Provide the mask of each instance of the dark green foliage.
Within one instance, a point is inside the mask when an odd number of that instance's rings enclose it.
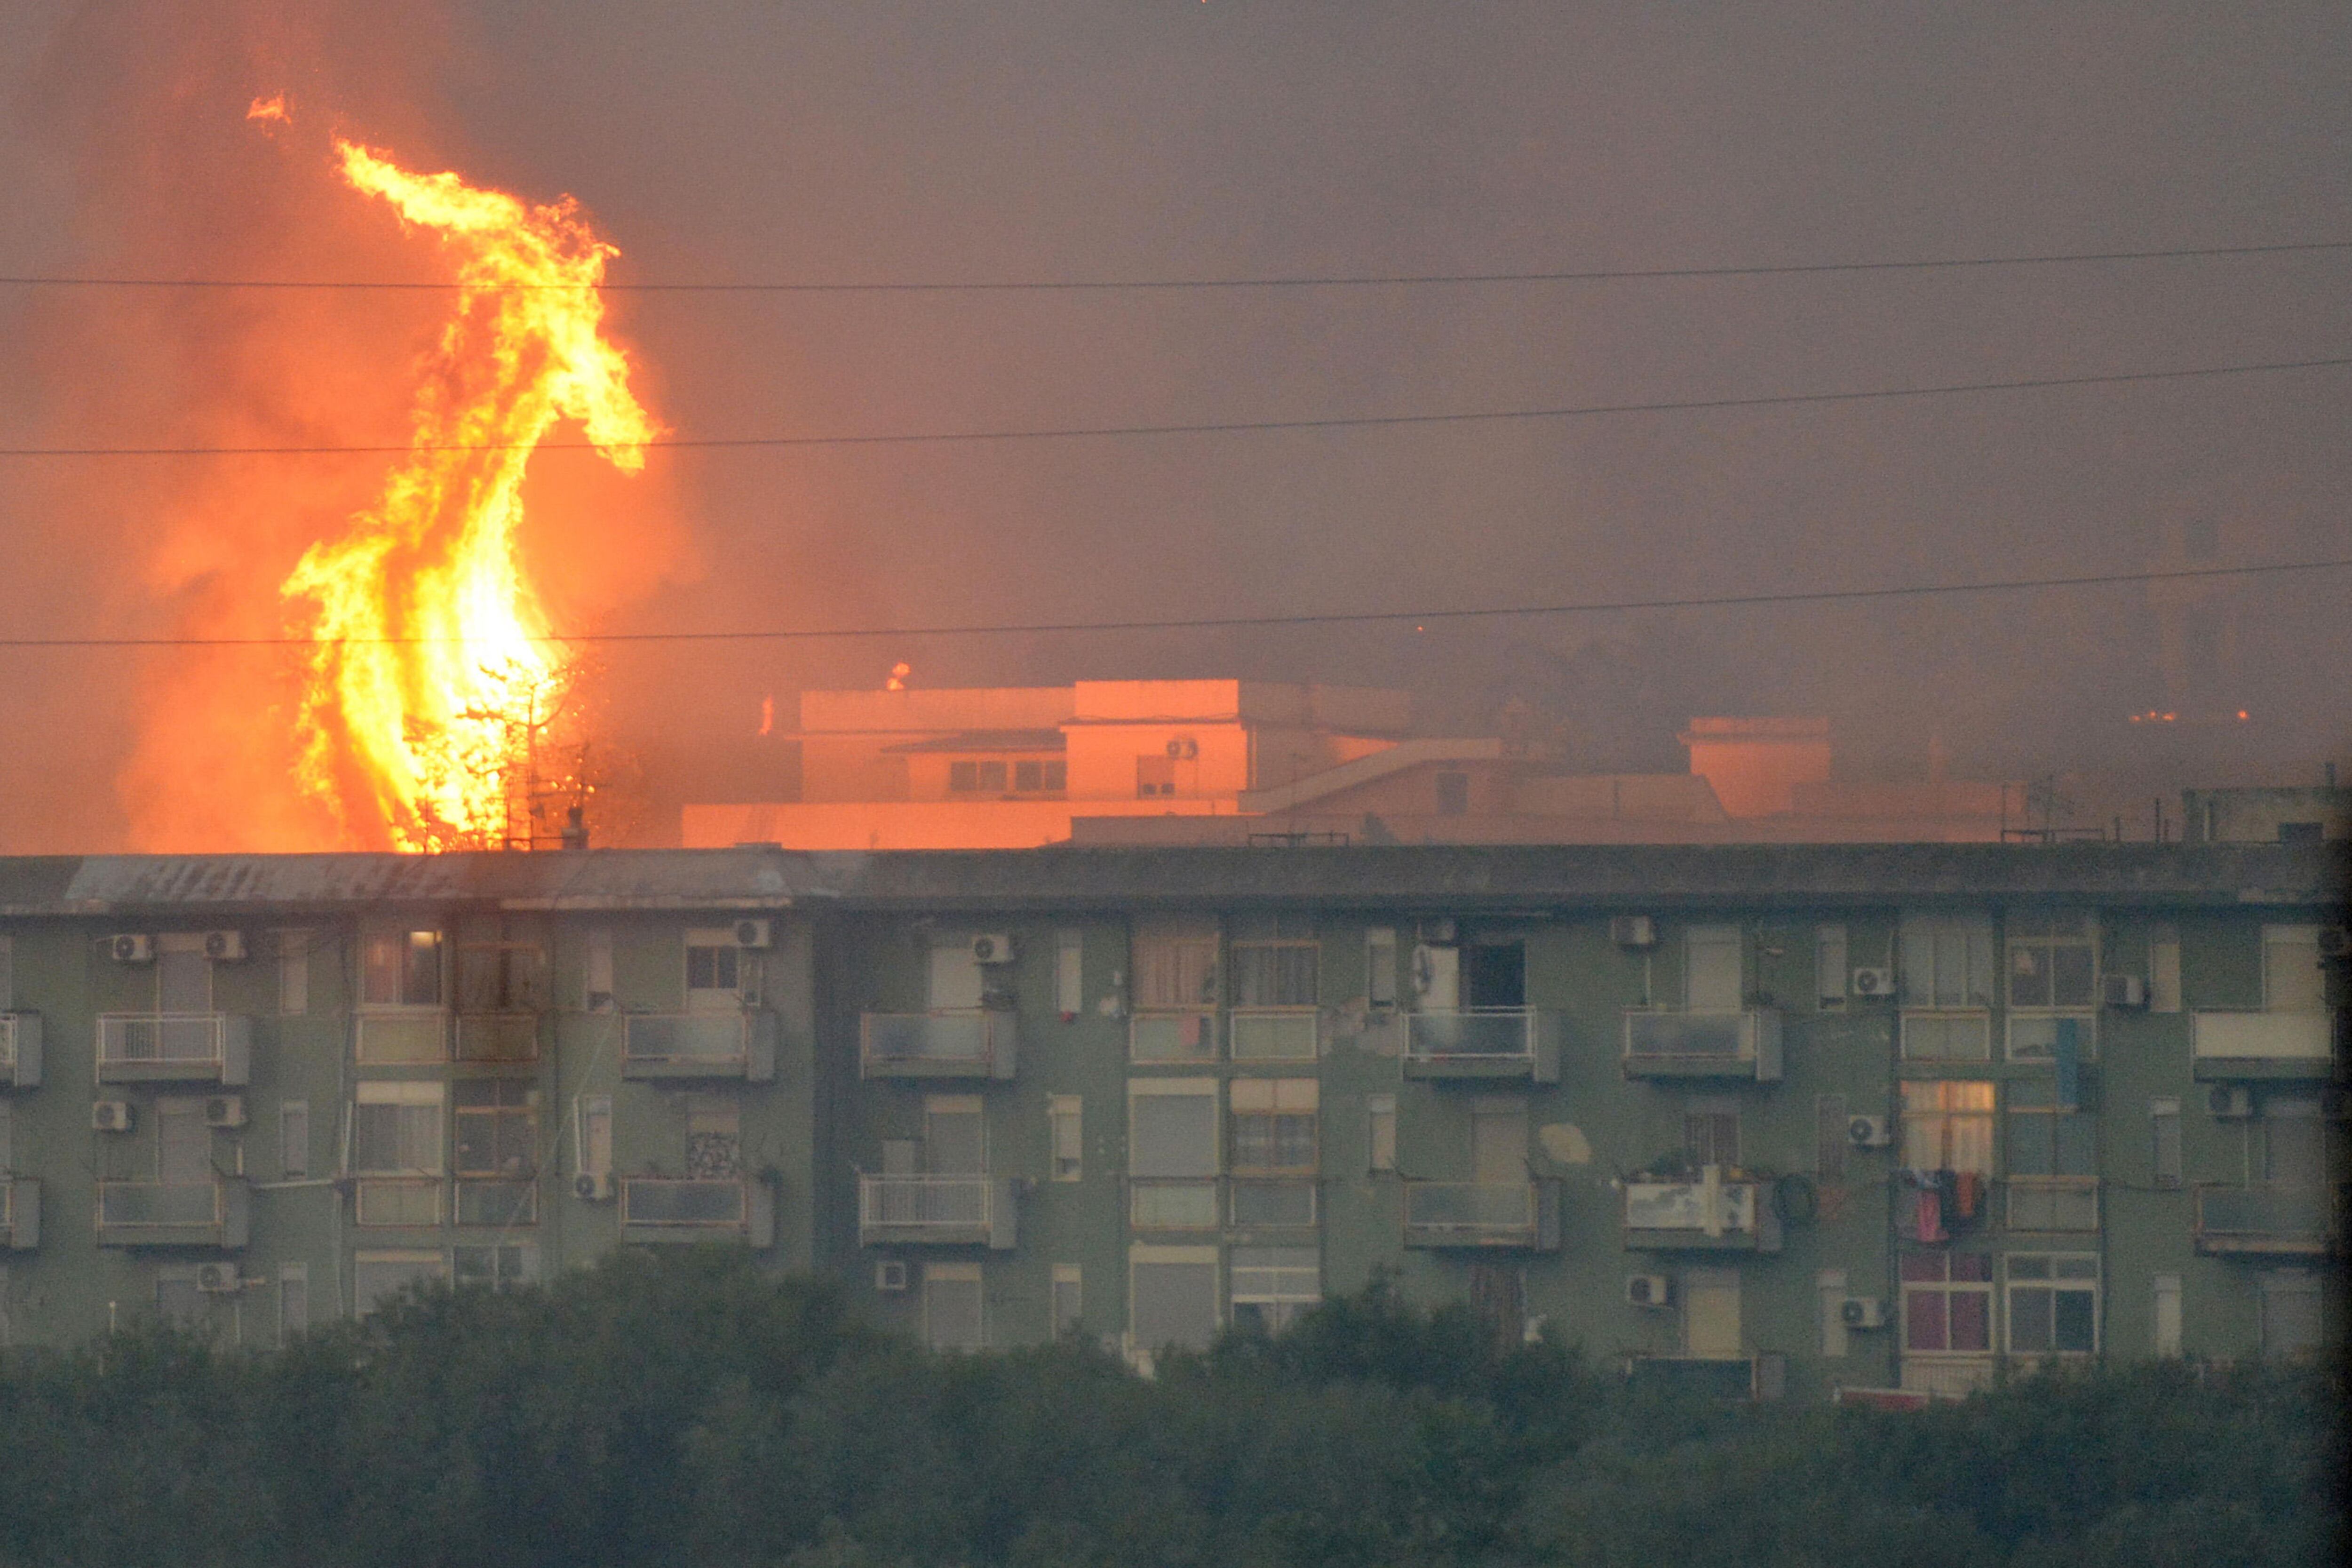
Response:
[[[2336,1561],[2342,1386],[2321,1371],[2165,1365],[2021,1378],[1981,1397],[1917,1414],[1705,1404],[1628,1387],[1553,1344],[1501,1347],[1467,1310],[1412,1311],[1383,1284],[1312,1312],[1282,1337],[1234,1336],[1202,1356],[1170,1354],[1149,1383],[1077,1342],[972,1357],[938,1357],[852,1322],[831,1286],[762,1276],[742,1255],[716,1250],[667,1258],[620,1256],[550,1290],[432,1292],[278,1352],[221,1354],[160,1331],[120,1335],[71,1354],[20,1354],[0,1377],[0,1560],[11,1564],[593,1565],[746,1564],[758,1568],[1209,1568],[1856,1563],[2159,1568]]]

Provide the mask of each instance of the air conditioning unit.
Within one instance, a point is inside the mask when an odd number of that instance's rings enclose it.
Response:
[[[2251,1090],[2244,1086],[2215,1085],[2208,1092],[2208,1110],[2213,1117],[2223,1119],[2247,1119],[2254,1113]]]
[[[115,962],[124,963],[144,963],[152,962],[154,955],[153,938],[148,934],[121,933],[108,938],[110,955]]]
[[[2147,984],[2141,976],[2125,973],[2109,973],[2102,976],[2102,999],[2110,1008],[2129,1009],[2146,1008],[2148,1004]]]
[[[205,932],[203,939],[203,951],[208,959],[217,962],[241,962],[247,956],[244,932],[235,930],[217,930]]]
[[[1013,961],[1014,952],[1012,936],[1005,933],[985,933],[973,936],[971,942],[971,956],[976,963],[986,965],[1007,963]]]
[[[764,919],[746,919],[736,921],[734,927],[735,944],[740,948],[765,950],[772,946],[772,934],[771,922]]]
[[[1179,737],[1169,740],[1165,747],[1166,755],[1171,760],[1181,761],[1196,759],[1199,754],[1199,744],[1196,739],[1190,737]]]
[[[1844,1300],[1841,1307],[1841,1320],[1848,1329],[1874,1330],[1886,1327],[1888,1321],[1887,1304],[1883,1299],[1851,1297]]]
[[[222,1095],[206,1098],[204,1107],[204,1116],[206,1126],[216,1129],[235,1129],[246,1126],[247,1117],[244,1097],[236,1095]]]
[[[903,1292],[908,1289],[908,1271],[907,1264],[901,1260],[878,1260],[875,1265],[875,1288],[878,1292],[890,1293]]]
[[[93,1131],[104,1133],[127,1133],[132,1130],[134,1123],[133,1107],[126,1100],[95,1100],[91,1107],[90,1125]]]
[[[1629,1275],[1625,1281],[1625,1300],[1630,1306],[1646,1309],[1662,1309],[1671,1304],[1671,1287],[1667,1276],[1653,1274]]]
[[[1895,986],[1895,972],[1889,966],[1856,967],[1852,975],[1852,989],[1854,994],[1867,998],[1884,998],[1893,995]]]
[[[241,1289],[242,1281],[238,1265],[233,1262],[206,1262],[196,1266],[194,1283],[200,1292],[218,1294],[235,1293]]]
[[[573,1194],[583,1201],[598,1203],[610,1202],[617,1195],[617,1181],[610,1172],[581,1172],[575,1177],[573,1183]]]
[[[1612,918],[1610,927],[1611,941],[1616,945],[1627,948],[1648,948],[1656,944],[1655,926],[1652,918],[1644,915],[1622,915]]]
[[[2322,927],[2318,932],[2317,944],[2320,956],[2325,959],[2344,959],[2352,956],[2352,931],[2344,927]]]
[[[1847,1130],[1848,1141],[1853,1147],[1866,1149],[1885,1148],[1893,1142],[1893,1131],[1886,1117],[1858,1115],[1850,1118]]]

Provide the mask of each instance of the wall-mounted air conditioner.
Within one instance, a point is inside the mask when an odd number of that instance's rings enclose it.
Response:
[[[1885,998],[1893,995],[1895,986],[1895,972],[1889,966],[1857,967],[1853,970],[1852,989],[1855,995],[1865,998]]]
[[[1610,925],[1611,941],[1617,946],[1637,949],[1654,947],[1657,941],[1654,919],[1645,915],[1619,915],[1612,918]]]
[[[1841,1320],[1848,1329],[1873,1330],[1885,1327],[1889,1320],[1887,1305],[1884,1299],[1851,1297],[1844,1300],[1841,1307]]]
[[[878,1260],[875,1265],[875,1288],[878,1292],[888,1293],[903,1292],[908,1289],[908,1266],[902,1260]]]
[[[203,951],[208,959],[217,962],[242,962],[247,955],[244,933],[236,930],[215,930],[203,934]]]
[[[216,1294],[235,1293],[241,1289],[242,1282],[238,1265],[233,1262],[207,1262],[197,1265],[194,1281],[197,1289],[202,1292]]]
[[[153,937],[142,933],[120,933],[108,938],[109,951],[113,961],[123,963],[144,963],[152,962],[154,956]]]
[[[1628,1275],[1625,1283],[1625,1300],[1630,1306],[1645,1309],[1663,1309],[1671,1305],[1671,1286],[1667,1276],[1654,1274]]]
[[[92,1102],[90,1124],[93,1131],[104,1133],[127,1133],[132,1130],[134,1123],[133,1109],[128,1101],[110,1100]]]
[[[2107,1007],[2121,1009],[2143,1009],[2148,1005],[2147,985],[2144,978],[2136,974],[2110,973],[2102,976],[2102,998]]]
[[[767,919],[744,919],[734,922],[735,943],[739,948],[765,950],[772,946],[772,924]]]
[[[581,1172],[573,1179],[573,1191],[576,1197],[585,1202],[601,1203],[613,1201],[617,1195],[617,1180],[610,1172]]]
[[[1873,1149],[1888,1147],[1893,1140],[1893,1130],[1887,1118],[1881,1116],[1856,1115],[1849,1119],[1847,1134],[1850,1144],[1855,1148]]]
[[[206,1126],[216,1129],[236,1129],[246,1125],[247,1118],[245,1099],[237,1094],[207,1097],[204,1106],[204,1117]]]
[[[979,933],[971,938],[970,950],[974,963],[984,965],[993,965],[1012,963],[1014,955],[1013,942],[1010,933]]]

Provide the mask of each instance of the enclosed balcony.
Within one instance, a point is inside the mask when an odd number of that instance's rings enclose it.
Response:
[[[1313,1061],[1319,1053],[1320,1010],[1311,1006],[1236,1006],[1228,1011],[1227,1025],[1232,1059],[1237,1062]]]
[[[1139,1011],[1129,1016],[1129,1058],[1135,1062],[1192,1064],[1214,1061],[1218,1056],[1218,1015],[1211,1009],[1174,1011]]]
[[[2339,1193],[2332,1188],[2201,1184],[2193,1190],[2193,1231],[2196,1248],[2202,1253],[2319,1257],[2335,1252],[2341,1240],[2343,1206]]]
[[[1007,1009],[961,1008],[916,1013],[865,1013],[861,1019],[861,1075],[866,1078],[971,1079],[1009,1079],[1015,1075],[1017,1037],[1016,1016]]]
[[[440,1177],[428,1175],[362,1176],[354,1182],[354,1224],[361,1227],[425,1228],[437,1227],[442,1222],[444,1183]]]
[[[0,1089],[29,1089],[38,1087],[41,1081],[43,1048],[41,1016],[36,1013],[0,1013]]]
[[[455,1016],[455,1058],[461,1062],[502,1063],[527,1063],[539,1059],[541,1013],[532,1011],[460,1012]]]
[[[1622,1071],[1627,1079],[1779,1081],[1782,1074],[1781,1020],[1777,1009],[1752,1009],[1736,1012],[1685,1012],[1630,1009],[1623,1013]]]
[[[776,1066],[776,1018],[772,1013],[750,1011],[711,1012],[634,1013],[624,1016],[623,1077],[633,1079],[739,1079],[756,1082],[773,1081]]]
[[[984,1174],[954,1175],[862,1175],[859,1184],[859,1231],[861,1246],[915,1245],[987,1247],[1003,1251],[1017,1245],[1017,1207],[1014,1178]]]
[[[739,1240],[759,1249],[774,1245],[774,1194],[764,1183],[740,1178],[707,1179],[631,1176],[620,1180],[620,1219],[625,1243],[690,1243],[707,1240]]]
[[[97,1077],[100,1082],[173,1081],[217,1083],[234,1088],[248,1082],[252,1021],[245,1016],[215,1013],[111,1013],[100,1015],[97,1026]]]
[[[1476,1007],[1447,1010],[1426,1010],[1405,1014],[1404,1076],[1422,1079],[1517,1079],[1546,1083],[1558,1082],[1559,1072],[1557,1019],[1526,1007]]]
[[[35,1249],[40,1243],[41,1183],[30,1177],[0,1178],[0,1247],[17,1251]]]
[[[1633,1181],[1623,1186],[1624,1245],[1628,1249],[1657,1250],[1778,1252],[1781,1242],[1780,1222],[1768,1184],[1759,1181],[1725,1179],[1719,1166],[1705,1166],[1700,1181]]]
[[[232,1251],[245,1248],[249,1236],[250,1193],[243,1178],[217,1177],[202,1182],[173,1182],[105,1180],[99,1182],[97,1227],[100,1246],[128,1247],[201,1247]]]
[[[1404,1245],[1410,1247],[1439,1249],[1459,1248],[1555,1251],[1559,1247],[1559,1184],[1555,1180],[1497,1183],[1422,1181],[1405,1182]]]
[[[1216,1231],[1221,1226],[1221,1179],[1214,1177],[1185,1177],[1181,1178],[1132,1178],[1128,1184],[1129,1225],[1134,1231]]]
[[[2190,1016],[2193,1078],[2204,1081],[2326,1079],[2336,1070],[2335,1016],[2329,1013],[2199,1012]]]

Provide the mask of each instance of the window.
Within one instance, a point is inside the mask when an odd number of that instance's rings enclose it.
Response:
[[[1219,1329],[1218,1260],[1214,1247],[1180,1247],[1135,1246],[1129,1250],[1130,1342],[1147,1356],[1171,1345],[1205,1350]]]
[[[1921,1171],[1953,1170],[1990,1176],[1993,1170],[1993,1130],[1994,1085],[1990,1081],[1935,1080],[1901,1083],[1903,1162],[1907,1168]]]
[[[405,1289],[419,1289],[447,1279],[447,1268],[442,1254],[436,1251],[362,1251],[354,1256],[354,1297],[358,1316],[365,1317],[381,1309]]]
[[[1990,1350],[1991,1260],[1988,1254],[1936,1251],[1906,1253],[1901,1258],[1903,1345],[1907,1353],[1989,1353]]]
[[[2320,1286],[2317,1277],[2297,1271],[2284,1271],[2264,1276],[2261,1281],[2261,1339],[2263,1353],[2269,1356],[2293,1356],[2317,1352],[2322,1346],[2324,1335]]]
[[[309,1279],[307,1263],[281,1264],[278,1280],[278,1341],[281,1345],[308,1331],[310,1325]]]
[[[1066,762],[1062,760],[1024,761],[1014,764],[1013,788],[1017,793],[1064,793],[1066,788]]]
[[[1393,1172],[1396,1168],[1397,1108],[1395,1096],[1385,1094],[1367,1097],[1368,1135],[1368,1170],[1371,1172]]]
[[[1367,1000],[1372,1007],[1394,1007],[1398,1001],[1398,974],[1396,937],[1393,928],[1374,928],[1366,932]]]
[[[1077,1096],[1051,1096],[1048,1102],[1052,1179],[1058,1182],[1076,1182],[1083,1178],[1082,1098]]]
[[[1735,925],[1706,925],[1689,927],[1685,932],[1685,1005],[1688,1011],[1705,1013],[1737,1012],[1742,1007],[1744,990],[1741,931]]]
[[[1055,931],[1055,982],[1056,1009],[1066,1022],[1073,1020],[1084,1010],[1084,953],[1083,932],[1067,929]]]
[[[583,1008],[591,1012],[610,1011],[615,1007],[614,950],[614,932],[608,928],[593,928],[587,931],[583,988]]]
[[[2010,1176],[2007,1224],[2015,1230],[2089,1231],[2099,1226],[2094,1118],[2058,1108],[2053,1102],[2053,1086],[2045,1080],[2012,1080],[2005,1119],[2007,1142],[2005,1167]]]
[[[1238,1007],[1305,1007],[1318,1005],[1319,945],[1312,942],[1236,942],[1232,949],[1234,1005]]]
[[[951,762],[950,767],[949,788],[951,793],[967,794],[983,793],[1003,794],[1007,790],[1007,763],[1002,760],[963,760]],[[1034,769],[1035,763],[1024,764]]]
[[[1052,1266],[1051,1327],[1054,1337],[1057,1339],[1082,1331],[1082,1268],[1076,1263],[1056,1263]]]
[[[2326,1010],[2324,978],[2318,957],[2318,928],[2315,926],[2266,926],[2263,928],[2263,1009],[2274,1013],[2316,1013]]]
[[[1175,759],[1165,755],[1142,755],[1136,759],[1137,795],[1139,799],[1175,795]]]
[[[1739,1117],[1737,1110],[1696,1110],[1685,1112],[1684,1137],[1685,1152],[1694,1165],[1713,1164],[1728,1167],[1739,1164]]]
[[[463,944],[456,951],[457,1009],[467,1013],[537,1012],[549,1005],[548,966],[545,950],[536,943],[499,942]]]
[[[2087,1008],[2094,1005],[2096,967],[2093,927],[2084,913],[2012,913],[2008,920],[2010,1006],[2021,1008]]]
[[[2063,1065],[2071,1060],[2074,1065],[2095,1058],[2095,1015],[2087,1011],[2074,1016],[2012,1014],[2007,1019],[2008,1055],[2011,1060],[2056,1062]]]
[[[1826,1008],[1843,1005],[1846,998],[1849,980],[1847,929],[1842,923],[1817,926],[1815,935],[1816,996],[1819,1004]]]
[[[925,1343],[935,1351],[976,1351],[985,1346],[982,1282],[981,1266],[973,1263],[928,1263],[922,1266],[922,1315]]]
[[[1982,1061],[1990,1059],[1990,1017],[1982,1013],[1953,1015],[1922,1014],[1906,1009],[1901,1017],[1902,1049],[1905,1059],[1927,1061]]]
[[[2315,1189],[2324,1184],[2326,1170],[2326,1127],[2317,1099],[2271,1096],[2263,1100],[2261,1121],[2263,1180],[2271,1185],[2300,1189]]]
[[[281,1178],[290,1180],[306,1178],[310,1171],[310,1115],[307,1100],[289,1100],[280,1102],[279,1126]]]
[[[705,999],[732,1004],[740,998],[741,954],[730,933],[694,931],[688,933],[686,944],[686,985],[689,1005]]]
[[[1134,942],[1134,1006],[1143,1010],[1175,1010],[1214,1005],[1217,1000],[1217,938],[1213,934],[1138,935]]]
[[[2161,1357],[2178,1357],[2181,1352],[2182,1343],[2181,1326],[2181,1277],[2176,1274],[2158,1274],[2152,1279],[2152,1300],[2153,1314],[2152,1353]]]
[[[507,1289],[528,1282],[530,1275],[530,1248],[515,1244],[458,1246],[453,1249],[454,1283],[460,1288],[471,1286],[491,1289]]]
[[[2162,1098],[2150,1100],[2152,1184],[2160,1189],[2178,1189],[2182,1184],[2181,1103],[2178,1098]]]
[[[439,1175],[443,1169],[442,1125],[442,1086],[436,1083],[363,1081],[355,1086],[350,1165],[355,1174]]]
[[[1320,1300],[1319,1253],[1313,1247],[1235,1247],[1229,1255],[1228,1267],[1233,1324],[1270,1333],[1283,1331],[1300,1312]]]
[[[280,1016],[299,1016],[308,1013],[309,962],[314,933],[307,930],[291,929],[276,931]],[[0,1007],[5,1007],[5,985],[0,985]]]
[[[1441,816],[1464,816],[1469,812],[1470,779],[1468,773],[1457,772],[1440,772],[1434,775],[1436,813]]]
[[[442,968],[443,936],[436,931],[374,931],[363,935],[362,1001],[370,1007],[440,1007],[443,994]]]
[[[1236,1079],[1230,1085],[1234,1172],[1313,1175],[1318,1164],[1318,1081],[1311,1079]]]
[[[1951,1010],[1990,1007],[1992,998],[1992,940],[1990,918],[1983,914],[1936,915],[1907,913],[1902,917],[1900,934],[1902,1005],[1906,1008]]]
[[[1212,1229],[1218,1224],[1216,1175],[1220,1167],[1216,1083],[1213,1079],[1134,1079],[1129,1082],[1129,1173],[1131,1179],[1130,1224],[1139,1228]]]
[[[2177,929],[2170,924],[2151,927],[2148,942],[2148,994],[2150,1012],[2175,1013],[2181,1011],[2180,972],[2181,949]]]
[[[1823,1182],[1843,1182],[1845,1175],[1850,1121],[1847,1099],[1843,1095],[1816,1096],[1815,1117],[1815,1175]]]
[[[536,1162],[538,1089],[523,1081],[502,1079],[467,1079],[455,1084],[455,1173],[461,1177],[529,1178],[535,1173]]]
[[[2006,1258],[2007,1289],[2007,1348],[2011,1355],[2090,1354],[2097,1352],[2098,1258],[2089,1254],[2011,1254]]]

